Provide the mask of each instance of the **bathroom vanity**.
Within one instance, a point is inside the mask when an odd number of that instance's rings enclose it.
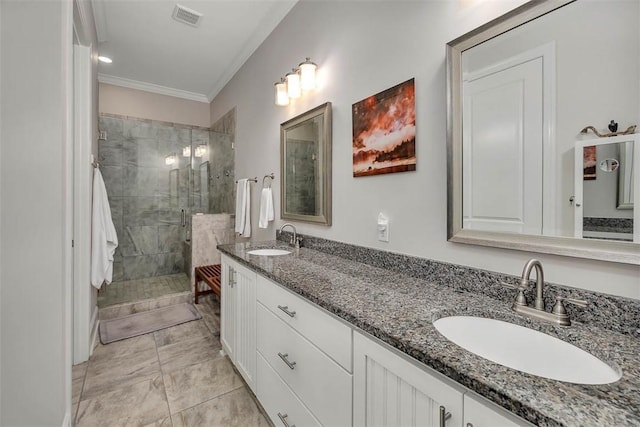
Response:
[[[570,327],[560,327],[525,318],[511,311],[509,305],[482,294],[473,294],[439,282],[442,278],[422,279],[307,248],[293,249],[278,241],[218,246],[222,253],[223,279],[221,317],[221,339],[223,347],[276,426],[352,426],[394,425],[479,427],[483,426],[574,425],[640,425],[640,397],[636,391],[640,388],[640,344],[633,336],[576,322]],[[557,381],[528,374],[488,361],[448,341],[433,325],[434,320],[451,315],[467,315],[497,319],[534,329],[569,342],[595,355],[622,374],[621,379],[611,384],[583,385]],[[289,250],[289,254],[277,256],[250,255],[249,251],[261,248]]]

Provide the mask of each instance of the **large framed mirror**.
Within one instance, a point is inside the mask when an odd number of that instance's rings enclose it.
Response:
[[[332,126],[331,113],[331,103],[326,103],[293,118],[281,124],[281,218],[285,219],[331,225],[332,201],[331,186]]]
[[[611,119],[619,123],[622,131],[640,120],[640,44],[637,21],[640,16],[640,1],[535,0],[527,3],[447,44],[447,103],[448,241],[640,265],[640,209],[634,209],[627,200],[638,199],[639,175],[629,173],[640,161],[637,151],[621,145],[602,151],[605,168],[613,169],[603,173],[602,183],[590,187],[608,189],[590,198],[604,204],[601,209],[581,209],[575,175],[584,140],[594,138],[593,134],[583,134],[580,130],[591,125],[604,134]],[[631,226],[631,241],[617,238],[621,233],[584,233],[587,225],[599,224]],[[611,149],[626,157],[624,170],[612,165]],[[587,211],[597,213],[587,219]]]

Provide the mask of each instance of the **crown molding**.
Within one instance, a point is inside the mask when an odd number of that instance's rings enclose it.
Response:
[[[114,76],[106,74],[98,73],[98,81],[102,83],[129,88],[162,95],[170,96],[203,103],[210,103],[210,99],[206,95],[163,86]]]

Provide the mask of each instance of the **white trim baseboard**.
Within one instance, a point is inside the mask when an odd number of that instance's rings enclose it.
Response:
[[[210,103],[210,99],[206,95],[198,93],[172,88],[151,83],[144,82],[123,78],[101,73],[98,73],[98,81],[102,83],[139,90],[152,93],[180,98],[193,101],[205,103]]]

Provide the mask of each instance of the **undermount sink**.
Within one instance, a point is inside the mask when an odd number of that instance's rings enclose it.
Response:
[[[291,251],[280,249],[254,249],[256,250],[251,250],[246,252],[251,255],[268,256],[277,256],[286,255],[291,253]]]
[[[432,323],[438,331],[448,339],[463,348],[490,361],[527,373],[550,379],[580,384],[605,384],[612,383],[620,379],[621,375],[604,362],[587,352],[573,345],[559,339],[531,329],[499,320],[469,316],[452,316],[439,319]]]

